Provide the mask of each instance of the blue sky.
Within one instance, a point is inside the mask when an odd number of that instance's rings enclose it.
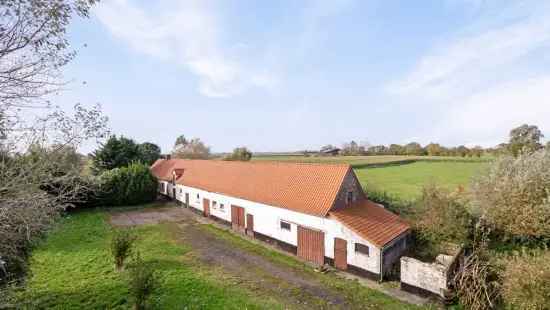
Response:
[[[411,142],[493,146],[505,140],[510,129],[523,123],[536,124],[550,137],[550,3],[545,1],[490,1],[476,0],[402,1],[341,0],[311,1],[150,1],[110,0],[97,4],[90,19],[75,21],[69,36],[79,55],[64,71],[65,78],[73,82],[54,100],[62,105],[101,103],[114,133],[131,137],[140,142],[149,141],[159,144],[166,153],[170,150],[177,135],[199,137],[216,151],[228,151],[237,146],[247,146],[254,151],[283,151],[318,148],[329,143],[338,145],[351,140],[381,144]],[[83,151],[88,151],[94,146],[85,146]]]

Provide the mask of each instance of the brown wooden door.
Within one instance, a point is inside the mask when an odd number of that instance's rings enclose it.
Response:
[[[347,241],[343,239],[338,238],[334,238],[334,266],[339,269],[346,270],[347,268]]]
[[[185,196],[185,207],[189,207],[189,193],[186,193]]]
[[[209,199],[203,198],[203,214],[205,217],[209,217],[210,215],[210,203]]]
[[[231,209],[232,227],[233,229],[244,232],[245,226],[244,208],[238,206],[232,205],[231,204]]]
[[[247,235],[254,236],[254,218],[252,214],[247,214],[246,221],[246,231]]]
[[[314,230],[300,226],[298,226],[298,238],[297,255],[302,258],[309,261],[320,265],[324,265],[324,232],[320,231]]]

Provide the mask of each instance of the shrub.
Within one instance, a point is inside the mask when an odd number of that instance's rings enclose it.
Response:
[[[115,270],[122,270],[124,266],[124,262],[131,253],[133,244],[136,239],[134,235],[130,230],[124,229],[122,230],[116,230],[113,235],[110,244],[111,248],[111,252],[115,262]]]
[[[470,235],[472,219],[459,192],[451,192],[446,189],[430,184],[424,187],[422,191],[422,195],[416,203],[412,218],[412,224],[421,249],[433,251],[429,254],[436,254],[442,251],[441,246],[447,243],[462,244],[467,243]]]
[[[128,167],[116,168],[102,173],[100,177],[102,196],[102,201],[104,205],[118,206],[123,205],[132,205],[150,202],[156,199],[157,191],[157,180],[151,173],[148,166],[138,163],[132,163]]]
[[[512,257],[506,261],[503,276],[503,298],[505,303],[517,309],[548,309],[550,302],[550,252],[546,251],[536,251],[538,252],[524,253]]]
[[[381,191],[374,188],[371,186],[362,188],[369,200],[384,205],[385,208],[403,217],[407,218],[410,216],[414,206],[412,202],[403,200],[385,191]]]
[[[144,263],[140,256],[137,252],[135,259],[134,264],[130,270],[129,277],[129,292],[133,299],[134,303],[134,309],[145,309],[147,300],[152,293],[156,285],[156,279],[154,270],[151,266]]]
[[[502,235],[502,239],[529,240],[538,239],[550,235],[550,150],[541,150],[531,154],[522,154],[515,158],[508,156],[504,156],[495,161],[487,171],[474,180],[471,187],[472,205],[488,222],[496,230]]]

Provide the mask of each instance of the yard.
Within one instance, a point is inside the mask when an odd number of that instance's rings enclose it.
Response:
[[[433,156],[403,156],[386,155],[382,156],[339,156],[331,157],[281,156],[268,156],[254,157],[253,159],[259,161],[263,160],[322,163],[348,163],[353,167],[363,187],[380,191],[385,191],[401,199],[413,199],[419,196],[423,185],[429,182],[434,182],[438,185],[444,186],[452,190],[460,186],[467,187],[472,177],[485,166],[490,158],[437,157]]]
[[[314,273],[311,267],[294,258],[238,236],[205,222],[188,210],[165,205],[153,204],[134,208],[81,211],[67,216],[59,224],[33,252],[30,262],[30,272],[25,286],[14,293],[15,302],[29,308],[61,308],[65,309],[98,308],[130,309],[125,272],[115,272],[109,250],[109,239],[114,229],[127,229],[119,226],[140,224],[132,228],[138,236],[137,248],[145,261],[155,267],[159,286],[155,289],[151,307],[158,309],[169,309],[187,307],[193,309],[298,309],[321,308],[392,309],[419,309],[420,307],[401,302],[378,291],[361,285],[355,281],[344,279],[332,274]],[[172,220],[159,223],[158,219]]]

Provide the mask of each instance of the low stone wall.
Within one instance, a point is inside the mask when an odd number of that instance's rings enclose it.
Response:
[[[448,267],[438,262],[430,263],[426,263],[410,257],[402,257],[401,260],[400,274],[402,283],[407,284],[402,287],[406,290],[411,290],[411,286],[422,290],[416,290],[412,293],[420,293],[423,295],[429,295],[429,293],[434,294],[440,297],[444,297],[448,287],[447,279],[448,279],[447,271]],[[422,293],[430,292],[427,294],[423,294]]]
[[[456,263],[458,258],[462,252],[460,248],[454,250],[452,255],[439,254],[433,263],[428,263],[409,257],[402,257],[400,267],[401,287],[403,290],[422,295],[433,295],[445,300],[448,295],[450,282],[456,269]]]

